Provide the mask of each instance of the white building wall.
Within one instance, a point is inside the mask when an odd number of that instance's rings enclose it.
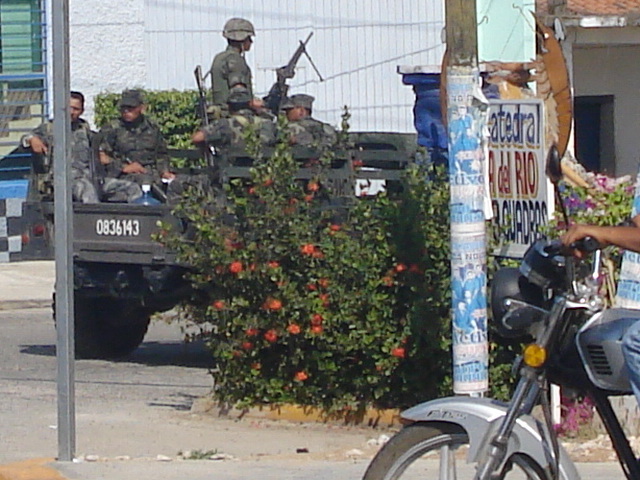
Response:
[[[627,174],[635,175],[638,171],[640,156],[640,79],[640,65],[637,60],[640,56],[640,45],[578,45],[574,47],[573,58],[574,96],[585,96],[614,95],[614,123],[612,127],[615,137],[615,175],[619,176]],[[611,128],[611,126],[602,126],[602,128]]]
[[[254,46],[246,56],[254,75],[254,91],[260,96],[265,95],[275,79],[274,69],[286,63],[301,40],[313,31],[314,35],[308,45],[308,51],[324,79],[321,83],[307,59],[301,58],[295,78],[289,81],[292,93],[308,93],[315,96],[314,116],[335,125],[339,124],[343,106],[347,105],[352,113],[351,130],[414,132],[412,111],[415,99],[411,87],[402,84],[402,77],[396,71],[398,65],[436,65],[440,63],[444,48],[441,42],[444,14],[443,0],[316,0],[311,2],[296,0],[246,0],[242,2],[198,0],[70,0],[71,76],[73,88],[81,90],[88,96],[87,115],[90,119],[93,111],[92,96],[105,91],[116,91],[135,86],[151,89],[195,89],[193,70],[198,63],[206,70],[215,54],[227,47],[221,33],[225,21],[236,15],[253,21],[257,31]]]

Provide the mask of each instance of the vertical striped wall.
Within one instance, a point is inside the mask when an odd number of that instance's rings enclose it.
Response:
[[[397,70],[398,65],[439,65],[443,50],[441,35],[444,22],[443,0],[247,0],[239,1],[183,0],[145,0],[144,19],[145,23],[146,87],[153,89],[180,89],[195,88],[193,70],[196,65],[209,66],[214,55],[226,47],[226,41],[221,35],[223,23],[236,15],[253,21],[257,31],[253,47],[246,57],[254,73],[254,92],[264,96],[275,79],[274,69],[285,64],[301,40],[313,31],[314,35],[308,45],[308,51],[325,81],[320,81],[307,59],[301,58],[296,76],[290,83],[292,93],[308,93],[315,96],[314,116],[335,125],[339,123],[343,106],[347,105],[352,113],[352,130],[414,132],[412,111],[415,100],[411,87],[403,85]]]

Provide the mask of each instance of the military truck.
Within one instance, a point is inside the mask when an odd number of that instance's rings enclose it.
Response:
[[[75,354],[81,358],[118,358],[135,350],[143,342],[152,314],[168,310],[195,295],[185,275],[191,266],[181,264],[174,254],[152,238],[160,222],[170,223],[174,231],[187,235],[189,226],[172,214],[172,208],[166,204],[145,205],[109,203],[89,204],[73,203],[74,230],[73,257],[75,328]],[[372,194],[382,189],[398,188],[401,173],[416,156],[415,135],[384,133],[350,133],[350,143],[353,147],[336,155],[326,175],[337,204],[357,194]],[[24,211],[38,211],[40,222],[46,226],[45,243],[52,248],[54,213],[50,171],[42,162],[35,160],[28,176],[31,186],[29,199],[24,204]],[[215,186],[235,178],[249,178],[252,159],[242,152],[232,153],[214,159],[215,168],[191,169],[183,173],[204,175]],[[305,159],[318,157],[318,151],[301,149],[293,151],[301,166],[297,175],[299,179],[310,179],[315,173],[314,169],[305,167]],[[193,158],[199,153],[192,150],[172,150],[171,156]]]

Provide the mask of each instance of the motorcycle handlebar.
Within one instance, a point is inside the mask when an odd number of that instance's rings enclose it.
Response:
[[[593,237],[588,236],[574,242],[570,245],[566,246],[558,239],[551,241],[545,248],[545,250],[548,254],[553,255],[572,256],[574,250],[578,250],[584,253],[592,253],[602,248],[601,244]]]

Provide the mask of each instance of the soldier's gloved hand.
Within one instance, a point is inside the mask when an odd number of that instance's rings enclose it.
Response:
[[[33,136],[32,138],[31,136],[29,143],[31,148],[34,153],[41,154],[47,154],[48,150],[48,149],[47,145],[43,142],[41,138],[37,136]]]
[[[140,163],[136,162],[131,162],[133,163],[125,164],[122,169],[122,172],[126,174],[143,174],[147,172],[147,171]]]

